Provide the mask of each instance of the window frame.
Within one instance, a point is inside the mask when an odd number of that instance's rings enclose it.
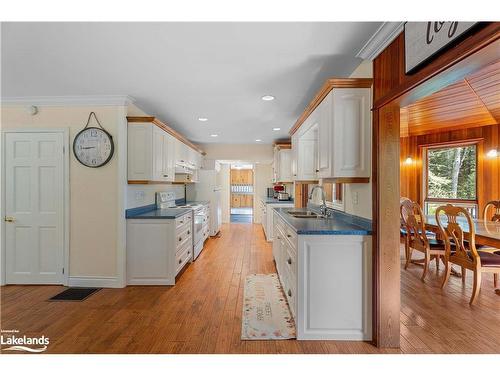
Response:
[[[470,140],[446,142],[422,145],[420,146],[422,165],[422,200],[425,211],[427,211],[427,203],[443,203],[476,205],[476,212],[479,208],[479,188],[478,184],[480,173],[480,160],[479,155],[482,148],[481,143],[482,139],[472,139]],[[475,199],[443,198],[428,197],[428,174],[429,156],[428,151],[431,150],[447,149],[461,147],[467,147],[469,146],[475,146],[475,163],[476,167],[475,186]]]

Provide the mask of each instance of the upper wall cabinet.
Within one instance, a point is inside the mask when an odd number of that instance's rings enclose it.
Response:
[[[152,117],[129,117],[128,136],[128,177],[129,183],[144,184],[159,182],[175,182],[176,165],[181,162],[184,167],[190,170],[190,175],[196,176],[196,170],[201,167],[202,154],[178,139],[179,135],[174,136],[173,134],[177,134],[167,126]],[[195,182],[196,178],[190,177],[190,182]]]
[[[371,170],[371,79],[328,79],[316,96],[291,130],[294,167],[295,180],[331,179],[339,182],[369,182]]]
[[[371,102],[370,88],[345,88],[332,90],[325,98],[318,107],[321,118],[318,129],[319,148],[318,153],[318,174],[320,178],[332,178],[336,179],[347,178],[370,178],[371,132],[371,114],[370,110]]]
[[[175,177],[174,162],[175,139],[172,136],[151,123],[135,123],[128,127],[128,181],[142,181],[173,182]]]
[[[293,181],[292,164],[292,154],[291,145],[283,143],[284,144],[276,144],[274,148],[273,171],[273,182],[276,183],[281,182],[279,183],[291,182]]]

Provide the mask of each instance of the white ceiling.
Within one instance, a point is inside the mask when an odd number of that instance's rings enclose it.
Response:
[[[3,23],[1,33],[2,49],[1,53],[2,97],[86,95],[130,95],[136,99],[136,104],[147,113],[158,117],[193,141],[203,143],[254,143],[257,138],[268,144],[279,138],[286,138],[290,128],[327,77],[347,77],[361,62],[355,55],[381,24],[377,22],[332,23]],[[269,102],[260,100],[264,94],[273,94],[277,99]],[[208,122],[199,122],[198,117],[208,117]],[[281,131],[273,131],[272,127],[280,127]],[[215,139],[209,134],[219,134]]]

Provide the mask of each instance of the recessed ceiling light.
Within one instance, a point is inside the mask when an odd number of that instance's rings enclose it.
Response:
[[[212,134],[209,136],[214,137],[218,137],[218,134]]]
[[[278,131],[282,128],[276,127],[271,130],[275,131]]]
[[[271,101],[275,99],[275,97],[271,95],[263,95],[261,99],[265,101]]]
[[[208,121],[208,118],[203,117],[199,117],[198,119],[200,122],[204,122]]]
[[[254,140],[257,142],[261,142],[263,140],[259,139]]]

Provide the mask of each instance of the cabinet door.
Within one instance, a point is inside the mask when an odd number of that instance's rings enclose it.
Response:
[[[318,121],[318,169],[319,177],[325,178],[332,177],[333,163],[332,159],[333,149],[333,128],[331,111],[332,113],[332,103],[333,91],[331,91],[323,100],[317,108],[319,120]]]
[[[292,181],[296,180],[297,179],[297,175],[298,149],[298,133],[295,133],[291,138],[291,147],[292,145],[291,152],[291,163]]]
[[[333,124],[334,140],[333,144],[334,156],[333,160],[334,164],[333,177],[370,177],[371,135],[370,88],[353,88],[351,89],[341,89],[333,90]]]
[[[134,123],[128,126],[128,180],[152,180],[152,151],[153,129],[153,125],[148,123]]]
[[[298,146],[298,176],[299,180],[313,180],[317,179],[317,144],[316,140],[312,139],[300,139]]]
[[[163,175],[166,181],[174,181],[175,177],[175,138],[166,132],[164,135],[164,142]]]
[[[280,150],[279,153],[279,181],[284,182],[288,182],[292,181],[292,165],[291,167],[292,161],[292,151],[290,150]]]
[[[240,206],[240,196],[236,194],[233,194],[232,197],[232,202],[231,206],[235,208],[241,207]]]
[[[152,181],[167,181],[168,176],[165,170],[165,163],[167,156],[167,151],[168,141],[166,138],[166,133],[162,130],[156,127],[155,127],[153,131],[153,148],[152,152],[153,160],[153,172]]]
[[[188,147],[182,142],[176,139],[175,140],[175,153],[176,163],[182,165],[187,165],[188,153]]]

